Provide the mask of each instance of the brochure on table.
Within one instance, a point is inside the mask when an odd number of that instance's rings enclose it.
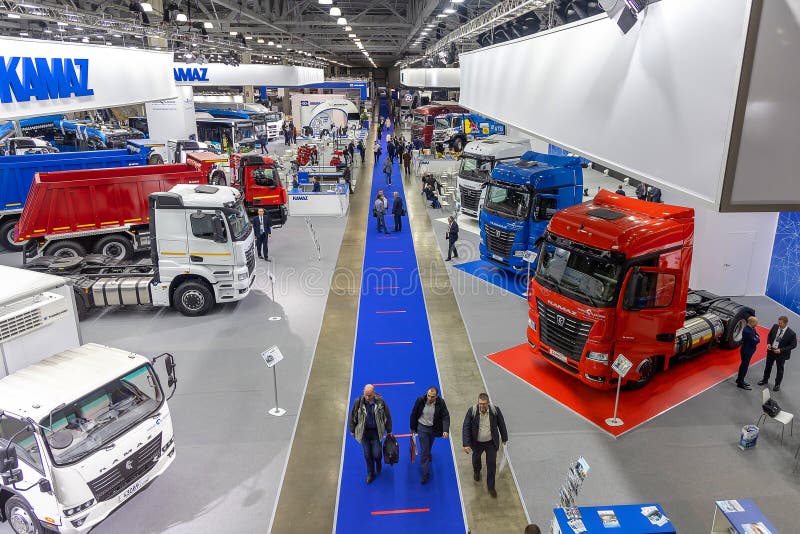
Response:
[[[778,534],[778,531],[751,500],[741,499],[739,500],[725,500],[717,501],[712,529],[712,533],[739,534]]]
[[[580,534],[584,532],[591,534],[603,533],[616,534],[649,534],[676,533],[675,529],[661,507],[656,503],[571,508],[566,510],[561,508],[554,508],[555,523],[553,530],[554,534]],[[579,525],[576,520],[580,521]]]

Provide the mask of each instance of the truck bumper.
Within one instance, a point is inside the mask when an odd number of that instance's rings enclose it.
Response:
[[[125,492],[106,501],[94,505],[88,514],[79,514],[70,518],[62,517],[63,524],[58,527],[58,532],[65,534],[81,534],[86,533],[108,517],[115,510],[147,487],[150,483],[161,475],[171,464],[174,460],[176,452],[174,442],[162,455],[154,468],[136,482],[141,487],[120,501]]]
[[[479,252],[482,259],[488,261],[509,272],[517,274],[527,272],[527,263],[523,261],[521,257],[512,256],[508,257],[503,257],[490,253],[484,244],[479,245]],[[530,271],[533,272],[533,265]]]
[[[527,339],[533,360],[538,361],[543,359],[555,367],[595,389],[605,390],[615,388],[617,384],[616,380],[612,380],[609,375],[609,366],[589,360],[582,354],[580,362],[564,356],[542,342],[537,332],[532,329],[529,324],[527,328]],[[587,346],[584,351],[589,350]]]

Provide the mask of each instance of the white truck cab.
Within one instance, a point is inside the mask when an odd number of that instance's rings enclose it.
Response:
[[[15,284],[0,289],[0,483],[0,513],[16,534],[38,534],[48,531],[67,533],[86,533],[167,469],[176,456],[166,389],[174,391],[176,383],[173,356],[165,354],[151,360],[131,352],[95,344],[64,349],[65,345],[78,345],[80,337],[72,291],[66,278],[0,266],[0,274]],[[153,362],[164,357],[167,381],[165,389],[153,366]]]
[[[477,218],[484,203],[486,189],[483,184],[489,180],[493,168],[499,162],[513,162],[531,149],[530,140],[514,138],[503,135],[495,135],[488,138],[472,141],[466,144],[461,158],[457,181],[461,206],[461,212]]]

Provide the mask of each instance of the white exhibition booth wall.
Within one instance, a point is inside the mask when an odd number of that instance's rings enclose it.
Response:
[[[460,68],[408,68],[400,70],[400,83],[406,87],[429,88],[456,88],[460,87]]]
[[[461,55],[461,105],[635,178],[663,188],[666,201],[696,208],[695,243],[691,285],[726,295],[761,294],[765,291],[778,213],[719,213],[751,7],[751,0],[672,0],[650,4],[641,22],[625,36],[605,15]],[[759,174],[747,177],[770,189],[767,167]],[[797,139],[796,135],[779,141],[784,145]]]
[[[0,120],[4,121],[26,117],[75,112],[93,109],[138,104],[153,100],[170,99],[177,97],[174,79],[163,74],[172,68],[173,58],[172,52],[164,52],[83,44],[0,37],[0,54],[5,62],[6,73],[0,81]]]

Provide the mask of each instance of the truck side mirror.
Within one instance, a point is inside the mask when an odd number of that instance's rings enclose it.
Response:
[[[624,309],[632,311],[637,311],[641,309],[638,302],[637,296],[639,292],[639,288],[642,282],[643,277],[642,273],[640,273],[638,268],[635,268],[634,272],[629,276],[627,287],[626,285],[623,301],[623,305]]]
[[[224,224],[222,220],[222,217],[218,215],[214,215],[212,218],[212,223],[214,235],[214,241],[218,243],[227,243],[227,238]]]
[[[175,371],[176,366],[174,362],[174,358],[171,354],[167,354],[165,358],[165,365],[166,371],[168,378],[168,387],[173,387],[177,382]]]
[[[3,450],[0,457],[0,461],[3,465],[0,469],[0,477],[4,486],[9,486],[22,481],[23,477],[22,471],[18,467],[18,460],[16,448],[13,443],[9,443]]]
[[[43,478],[39,480],[38,485],[41,493],[48,493],[52,492],[52,486],[49,480]]]

